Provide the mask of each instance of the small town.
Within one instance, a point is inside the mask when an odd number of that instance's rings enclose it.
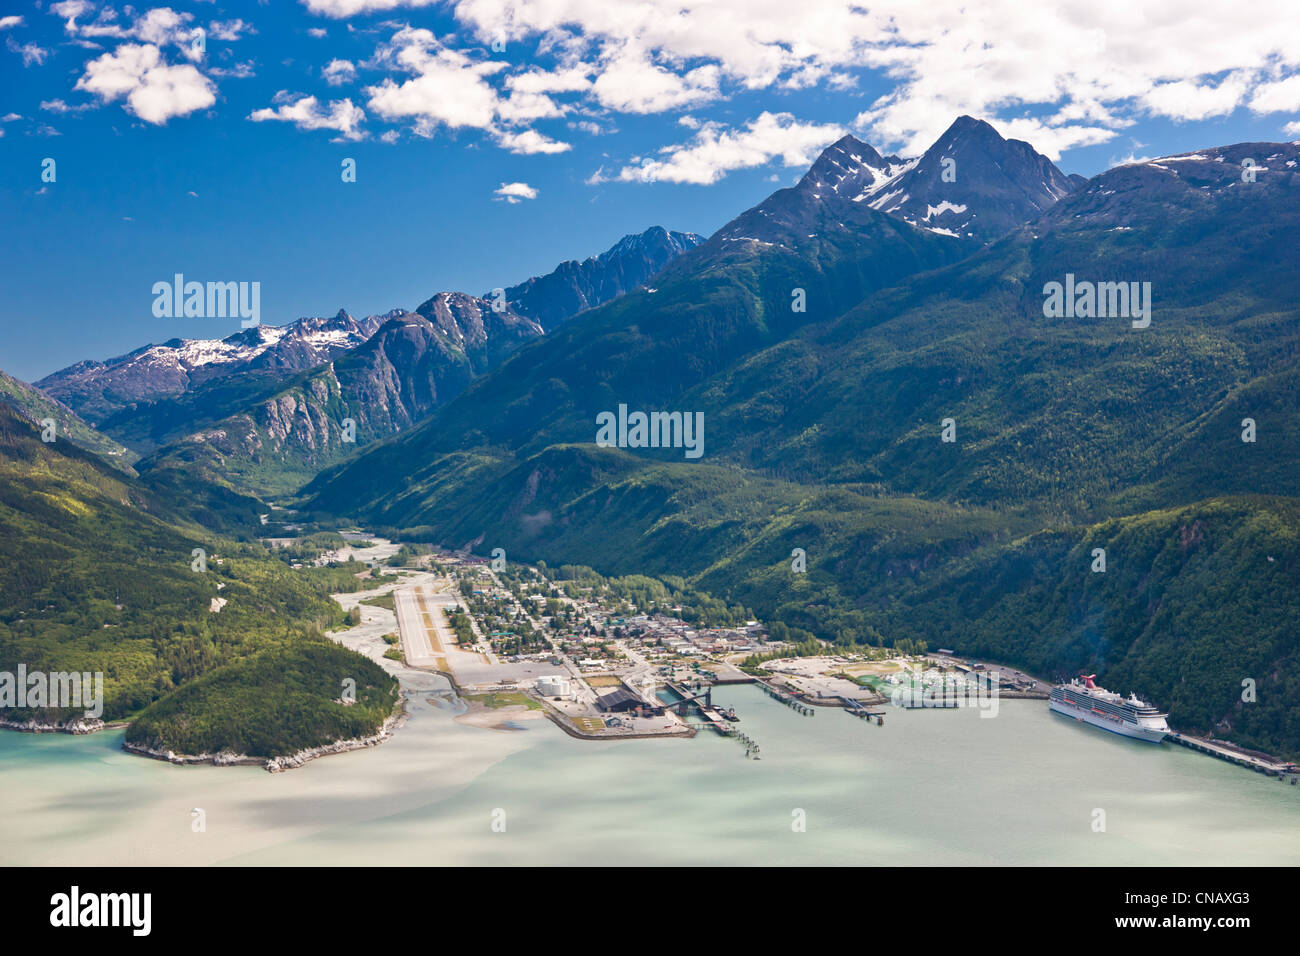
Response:
[[[743,732],[743,713],[713,704],[713,687],[748,683],[807,717],[820,708],[840,708],[868,721],[883,725],[886,704],[909,708],[962,706],[1001,696],[1046,698],[1048,690],[1028,675],[959,658],[947,650],[909,655],[892,649],[864,647],[849,654],[828,645],[826,655],[799,655],[791,643],[773,638],[764,624],[754,619],[728,627],[699,627],[683,619],[681,606],[658,603],[646,588],[632,588],[583,570],[554,570],[424,546],[410,550],[358,541],[355,547],[319,555],[317,562],[360,558],[378,573],[397,575],[397,582],[361,602],[393,611],[397,626],[385,655],[412,668],[445,674],[470,707],[496,711],[501,719],[485,726],[509,725],[505,718],[523,711],[549,719],[571,736],[586,739],[693,736],[704,729],[740,741],[748,758],[761,759],[761,745]]]

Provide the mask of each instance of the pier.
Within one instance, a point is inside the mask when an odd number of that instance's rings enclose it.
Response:
[[[756,682],[760,688],[771,697],[781,702],[802,715],[812,717],[815,713],[814,709],[791,695],[771,685],[765,681],[760,680]]]
[[[917,695],[910,695],[900,698],[896,705],[906,709],[946,709],[957,708],[962,706],[957,697],[949,695],[934,697],[927,697],[924,693]]]
[[[687,723],[695,729],[710,729],[722,736],[735,739],[744,745],[746,758],[761,759],[759,746],[756,741],[738,728],[732,721],[736,720],[734,710],[729,711],[730,721],[721,709],[713,705],[711,696],[712,686],[705,686],[702,692],[695,692],[683,685],[673,681],[665,681],[665,687],[680,699],[663,703],[663,710],[674,710],[684,717],[692,707],[698,712],[700,721]]]
[[[850,697],[841,697],[840,699],[846,711],[854,716],[869,721],[874,718],[877,725],[882,727],[884,711],[872,711],[860,701]]]
[[[695,708],[705,723],[695,726],[705,726],[724,736],[733,736],[736,732],[734,727],[712,703],[711,695],[712,687],[706,685],[702,692],[693,693],[685,686],[672,681],[665,681],[665,687],[678,697],[677,701],[665,702],[662,706],[662,710],[672,710],[682,716],[686,716],[691,707]]]
[[[721,735],[726,736],[731,736],[734,732],[733,728],[721,715],[716,709],[706,704],[699,707],[700,712],[705,721],[717,732]]]
[[[1166,739],[1174,743],[1210,755],[1264,774],[1286,780],[1295,786],[1300,772],[1294,764],[1250,755],[1228,745],[1170,731]]]

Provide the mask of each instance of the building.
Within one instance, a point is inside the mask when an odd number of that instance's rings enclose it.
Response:
[[[552,697],[568,697],[572,692],[570,681],[566,677],[559,675],[548,675],[538,679],[536,686],[537,692],[543,696]]]
[[[627,712],[643,706],[643,701],[625,688],[620,687],[604,695],[597,698],[596,703],[600,710],[607,712]]]

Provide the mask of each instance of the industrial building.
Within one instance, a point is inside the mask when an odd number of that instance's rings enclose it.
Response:
[[[560,675],[548,675],[537,679],[536,690],[540,695],[550,697],[569,697],[572,692],[571,682],[565,677]]]
[[[636,695],[624,688],[620,687],[611,692],[597,698],[596,703],[601,710],[607,712],[625,712],[634,710],[644,705],[643,701]]]

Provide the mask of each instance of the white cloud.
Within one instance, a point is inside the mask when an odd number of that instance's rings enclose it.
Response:
[[[25,22],[22,16],[13,15],[9,16],[0,17],[0,30],[5,30],[14,28],[20,26]]]
[[[1211,117],[1228,115],[1243,101],[1248,85],[1244,76],[1231,76],[1215,86],[1198,84],[1190,80],[1159,84],[1149,91],[1142,99],[1152,114],[1180,120],[1201,120]]]
[[[65,29],[70,33],[75,32],[77,26],[75,21],[79,18],[93,9],[93,4],[85,0],[63,0],[50,5],[49,12],[65,20]]]
[[[359,128],[365,117],[364,111],[347,99],[331,102],[328,111],[323,109],[315,96],[303,96],[291,101],[283,102],[275,109],[265,108],[253,111],[248,118],[254,122],[273,121],[289,122],[299,129],[308,131],[324,129],[337,132],[342,140],[360,140],[366,136]]]
[[[378,47],[367,66],[399,73],[365,89],[368,107],[376,115],[391,122],[408,122],[414,134],[429,138],[440,128],[468,128],[486,131],[501,147],[523,154],[564,152],[572,147],[527,127],[538,120],[563,118],[571,107],[557,102],[552,95],[578,93],[591,89],[590,68],[573,62],[551,71],[533,68],[510,75],[505,60],[482,58],[447,45],[430,31],[404,26]]]
[[[49,11],[65,19],[64,30],[76,45],[99,48],[98,41],[106,39],[134,40],[161,48],[176,47],[189,61],[200,62],[205,56],[205,41],[208,36],[224,42],[236,41],[246,34],[256,32],[252,26],[241,19],[210,22],[207,31],[194,23],[194,15],[187,12],[178,12],[169,7],[150,8],[137,16],[133,7],[127,6],[125,12],[134,18],[128,26],[118,22],[118,12],[113,8],[105,5],[91,21],[80,19],[94,11],[94,5],[84,0],[65,0],[51,6]]]
[[[223,78],[228,77],[242,79],[255,76],[254,63],[250,61],[236,63],[230,67],[211,67],[208,72],[210,76]]]
[[[878,148],[916,155],[963,113],[987,118],[1008,135],[1026,140],[1054,159],[1068,149],[1110,141],[1139,118],[1152,115],[1186,122],[1224,116],[1244,106],[1259,113],[1300,110],[1300,5],[1291,0],[1251,0],[1249,16],[1226,17],[1218,0],[1045,0],[1027,7],[1022,0],[928,0],[874,0],[870,4],[828,0],[642,0],[615,4],[605,0],[301,0],[307,12],[336,19],[446,6],[462,27],[444,37],[405,24],[378,23],[396,31],[363,66],[390,72],[363,92],[366,113],[421,136],[463,128],[480,130],[504,148],[525,152],[556,152],[565,146],[530,126],[577,115],[602,120],[616,113],[647,114],[704,108],[747,90],[872,88],[882,78],[888,91],[862,110],[851,125]],[[85,0],[67,0],[49,5],[75,43],[122,37],[166,50],[173,45],[196,64],[203,58],[190,44],[193,16],[165,7],[126,12],[121,21],[111,7]],[[690,142],[656,158],[662,178],[679,175],[687,182],[722,174],[749,151],[739,119],[730,131],[707,127],[717,141]],[[483,45],[499,38],[527,52],[531,65],[484,55]],[[241,36],[252,27],[236,19],[209,23],[213,38]],[[331,63],[321,70],[329,86],[351,82],[355,76]],[[42,62],[47,52],[37,47],[23,54],[27,64]],[[347,24],[358,37],[371,26]]]
[[[167,7],[151,9],[135,22],[130,32],[131,36],[150,44],[160,47],[172,45],[182,48],[186,55],[196,59],[202,55],[197,52],[196,41],[204,35],[201,28],[191,28],[186,25],[194,18],[188,13],[178,13]]]
[[[34,43],[19,44],[12,37],[8,37],[5,44],[9,50],[21,55],[24,67],[43,64],[50,51],[41,47]]]
[[[584,92],[590,89],[592,84],[589,78],[592,68],[580,65],[574,65],[551,71],[533,69],[507,77],[506,86],[517,93],[557,93]]]
[[[328,31],[323,28],[308,28],[307,33],[314,38],[321,39],[327,37]]]
[[[1283,128],[1283,134],[1291,138],[1291,136],[1300,137],[1300,121],[1297,121],[1286,124]]]
[[[499,200],[503,200],[510,204],[515,204],[525,199],[531,200],[537,198],[538,190],[522,182],[502,183],[499,188],[494,191]]]
[[[593,121],[585,120],[577,120],[567,123],[569,128],[583,132],[591,136],[597,136],[617,132],[617,130],[612,128],[608,129]]]
[[[74,88],[94,94],[106,103],[125,98],[127,110],[147,122],[159,125],[176,116],[183,116],[212,105],[215,101],[215,85],[191,64],[171,65],[164,60],[158,47],[151,44],[122,44],[112,53],[106,53],[86,64],[85,72]]]
[[[104,39],[130,40],[86,63],[75,89],[92,93],[105,103],[124,99],[126,109],[148,123],[164,124],[173,117],[186,115],[215,104],[216,85],[193,64],[171,64],[162,52],[170,46],[192,63],[201,63],[206,57],[206,40],[210,32],[213,39],[229,42],[256,31],[244,20],[211,21],[207,32],[193,23],[194,15],[167,7],[150,8],[137,15],[134,7],[125,7],[130,24],[119,23],[117,10],[107,5],[99,9],[87,0],[63,0],[48,7],[51,13],[63,19],[71,43],[85,47],[99,48]],[[210,70],[213,76],[252,77],[251,63]]]
[[[431,136],[439,126],[487,129],[492,126],[498,110],[498,93],[484,78],[506,68],[502,61],[473,61],[463,53],[442,45],[430,31],[405,27],[376,52],[376,65],[388,65],[412,74],[412,78],[399,83],[389,78],[365,89],[369,108],[386,120],[410,120],[417,135]]]
[[[403,8],[417,8],[431,5],[438,0],[303,0],[304,5],[311,13],[337,18],[344,18],[364,13],[380,12]]]
[[[349,61],[340,59],[333,59],[321,70],[322,76],[330,86],[340,86],[355,80],[357,73],[355,65]]]
[[[1026,142],[1053,161],[1059,160],[1061,153],[1072,148],[1107,142],[1117,134],[1113,130],[1098,126],[1066,125],[1053,126],[1045,122],[1029,118],[1020,118],[1007,121],[993,120],[992,124],[1004,138],[1017,139]]]
[[[507,123],[529,123],[537,120],[562,117],[566,110],[548,96],[538,93],[514,91],[508,98],[498,100],[496,107],[497,115]]]
[[[1256,87],[1249,103],[1250,110],[1257,113],[1278,112],[1291,112],[1300,111],[1300,76],[1293,76],[1285,80],[1268,83],[1263,83]]]
[[[603,106],[623,112],[646,114],[690,106],[716,99],[719,93],[720,69],[714,65],[699,66],[680,75],[651,61],[644,51],[628,44],[603,59],[593,89],[596,99]]]
[[[39,106],[41,110],[58,114],[64,114],[82,112],[94,108],[94,103],[87,103],[76,105],[69,105],[63,99],[56,99],[40,102]]]
[[[497,140],[501,146],[516,154],[553,154],[567,151],[572,148],[570,144],[553,140],[540,134],[533,130],[526,130],[518,133],[505,132],[498,135]]]
[[[808,165],[824,147],[842,136],[844,132],[839,126],[798,122],[791,114],[764,112],[741,130],[727,129],[716,123],[703,123],[689,144],[668,148],[664,159],[646,159],[622,169],[616,178],[624,182],[655,181],[701,184],[712,184],[732,170],[761,166],[778,158],[787,167]]]
[[[238,41],[244,35],[253,34],[257,32],[252,25],[241,19],[238,18],[226,21],[210,21],[207,33],[214,39],[223,42],[231,42]]]
[[[1247,101],[1267,65],[1272,82],[1300,70],[1300,5],[1291,0],[1251,0],[1249,16],[1226,16],[1217,0],[1092,0],[1088,3],[943,0],[880,0],[864,5],[833,0],[639,0],[634,4],[612,4],[605,0],[453,0],[455,15],[481,42],[502,34],[514,41],[535,37],[546,47],[601,66],[591,94],[602,106],[619,111],[648,113],[717,101],[737,89],[852,86],[864,71],[884,76],[894,88],[863,111],[855,123],[877,147],[918,154],[961,114],[1021,120],[1038,114],[1039,149],[1050,139],[1055,151],[1104,140],[1146,114],[1189,120],[1221,115]]]

